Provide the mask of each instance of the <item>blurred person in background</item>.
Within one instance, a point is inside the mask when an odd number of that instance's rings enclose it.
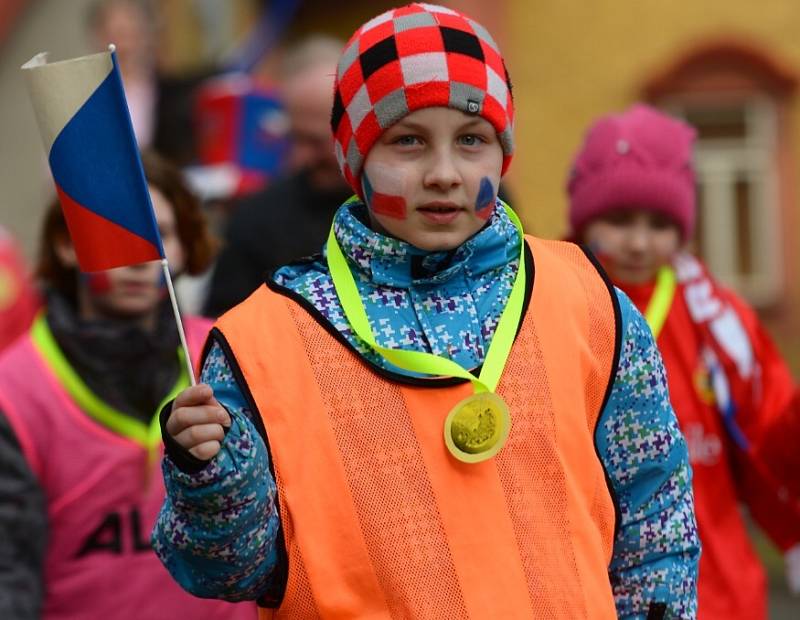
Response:
[[[178,617],[247,619],[255,617],[255,606],[239,606],[191,597],[175,584],[152,551],[148,537],[165,493],[160,473],[161,445],[157,416],[160,404],[190,383],[160,264],[152,262],[88,274],[78,272],[76,257],[61,210],[55,201],[50,207],[43,226],[38,268],[46,295],[44,309],[25,338],[20,339],[0,356],[0,617],[15,620],[65,618],[173,619]],[[174,168],[150,154],[142,159],[166,255],[175,274],[201,272],[212,259],[214,247],[197,204]],[[193,361],[198,357],[209,327],[207,320],[188,316],[184,320]]]
[[[40,304],[39,297],[31,281],[28,271],[17,243],[6,229],[0,226],[0,351],[6,348],[18,337],[27,331]]]
[[[265,275],[277,266],[317,251],[326,238],[336,207],[352,193],[339,170],[330,129],[330,112],[333,102],[333,85],[337,62],[343,46],[338,40],[318,35],[306,39],[287,50],[280,72],[280,88],[290,127],[290,148],[287,174],[275,180],[264,190],[241,200],[234,208],[228,224],[224,246],[213,274],[205,312],[209,316],[217,316],[243,300],[264,281]]]
[[[726,620],[767,618],[766,576],[751,543],[739,506],[740,501],[779,548],[790,556],[796,555],[800,538],[797,486],[800,470],[777,463],[778,455],[796,453],[800,424],[792,401],[796,386],[786,365],[752,309],[734,293],[719,285],[696,258],[685,250],[695,224],[695,191],[692,152],[695,133],[691,127],[650,107],[636,104],[624,113],[601,118],[591,126],[574,160],[568,183],[571,236],[593,249],[615,284],[625,292],[648,320],[664,359],[672,402],[688,445],[692,467],[697,521],[702,544],[698,591],[698,618]],[[773,455],[765,459],[766,440]]]
[[[163,75],[158,66],[158,53],[161,4],[148,0],[96,0],[89,7],[86,17],[86,27],[90,46],[97,51],[104,51],[112,42],[116,47],[116,53],[131,119],[138,145],[142,148],[151,148],[178,165],[184,166],[193,163],[197,156],[197,149],[193,115],[196,89],[217,70],[212,66],[204,67],[179,75]]]
[[[156,66],[156,23],[151,4],[145,0],[98,0],[90,6],[87,16],[87,25],[92,46],[99,51],[105,50],[112,42],[116,47],[116,53],[135,136],[140,147],[148,147],[153,141],[156,130],[159,89]]]

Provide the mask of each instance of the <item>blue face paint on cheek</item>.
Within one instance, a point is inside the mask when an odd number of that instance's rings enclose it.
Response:
[[[362,176],[362,185],[365,201],[368,207],[372,202],[373,195],[374,191],[366,172],[364,172]]]
[[[495,203],[495,190],[491,180],[487,177],[483,177],[481,180],[479,190],[475,204],[476,214],[483,219],[488,219],[492,214]]]
[[[610,270],[613,266],[613,260],[610,254],[605,251],[603,244],[599,239],[590,239],[585,244],[586,246],[592,253],[606,270]]]

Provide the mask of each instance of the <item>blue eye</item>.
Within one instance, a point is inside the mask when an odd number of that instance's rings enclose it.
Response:
[[[459,137],[459,141],[462,145],[466,146],[471,147],[477,146],[485,142],[484,138],[476,134],[466,134]]]
[[[394,143],[403,146],[412,146],[421,143],[419,137],[412,135],[402,135],[395,138]]]

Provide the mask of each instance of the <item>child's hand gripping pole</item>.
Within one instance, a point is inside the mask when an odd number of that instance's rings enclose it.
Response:
[[[184,389],[173,402],[171,414],[166,424],[166,431],[180,446],[198,459],[206,461],[216,456],[220,449],[225,436],[225,429],[230,427],[232,422],[229,414],[214,397],[212,389],[207,385],[201,384]]]

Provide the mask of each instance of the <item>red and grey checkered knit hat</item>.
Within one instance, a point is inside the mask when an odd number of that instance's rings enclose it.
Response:
[[[339,62],[335,86],[335,96],[331,119],[337,158],[344,176],[357,193],[361,194],[360,177],[366,155],[383,131],[410,113],[421,108],[441,106],[454,108],[472,115],[480,115],[494,126],[504,152],[502,174],[507,170],[513,151],[513,105],[510,81],[497,45],[484,27],[466,16],[449,8],[423,3],[414,3],[401,8],[390,10],[370,20],[358,29],[348,43]]]

